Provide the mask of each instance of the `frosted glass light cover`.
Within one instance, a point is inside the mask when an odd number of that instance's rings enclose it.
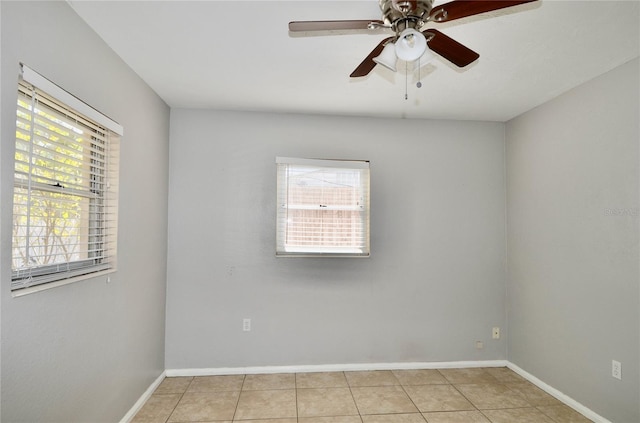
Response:
[[[397,59],[396,54],[396,50],[393,43],[389,42],[384,47],[381,53],[377,57],[373,58],[374,62],[383,66],[395,72],[396,70],[396,63]]]
[[[395,44],[395,51],[398,58],[405,61],[410,62],[414,61],[421,57],[425,53],[427,46],[426,39],[423,34],[411,28],[408,28],[401,32],[399,39]]]

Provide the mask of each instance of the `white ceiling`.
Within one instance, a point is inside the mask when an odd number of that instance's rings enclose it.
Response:
[[[409,74],[408,81],[402,66],[396,74],[378,65],[366,78],[350,79],[349,74],[387,34],[387,32],[313,35],[289,35],[287,23],[294,20],[381,19],[377,0],[339,1],[74,1],[68,1],[76,11],[134,71],[138,73],[171,107],[390,117],[506,121],[574,87],[638,56],[640,51],[640,1],[571,1],[545,0],[442,24],[429,24],[481,54],[477,62],[460,71],[441,57],[421,69],[422,89],[415,86],[417,74]],[[408,85],[408,101],[403,97]],[[435,0],[436,5],[447,1]]]

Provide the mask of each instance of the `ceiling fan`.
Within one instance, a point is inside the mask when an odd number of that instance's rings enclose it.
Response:
[[[293,21],[289,23],[289,32],[391,29],[396,34],[381,41],[349,76],[352,77],[362,77],[368,75],[376,65],[380,64],[395,71],[396,59],[412,62],[424,63],[425,56],[430,49],[459,67],[464,67],[477,60],[480,55],[434,28],[422,29],[429,22],[446,22],[479,14],[531,2],[537,0],[454,0],[433,8],[433,0],[379,0],[379,5],[382,12],[382,20],[342,20],[320,21]]]

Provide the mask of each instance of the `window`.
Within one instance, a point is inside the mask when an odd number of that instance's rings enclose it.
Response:
[[[276,161],[277,167],[277,244],[276,255],[281,256],[369,256],[369,161],[318,160],[277,157]]]
[[[69,280],[84,275],[115,270],[117,225],[117,186],[120,126],[22,64],[22,72],[18,87],[16,123],[12,252],[12,292],[34,286]]]

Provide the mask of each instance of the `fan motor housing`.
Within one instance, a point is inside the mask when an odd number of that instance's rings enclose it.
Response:
[[[429,14],[433,6],[433,0],[379,0],[379,4],[384,22],[392,28],[397,34],[407,28],[411,28],[418,29],[428,20]]]

